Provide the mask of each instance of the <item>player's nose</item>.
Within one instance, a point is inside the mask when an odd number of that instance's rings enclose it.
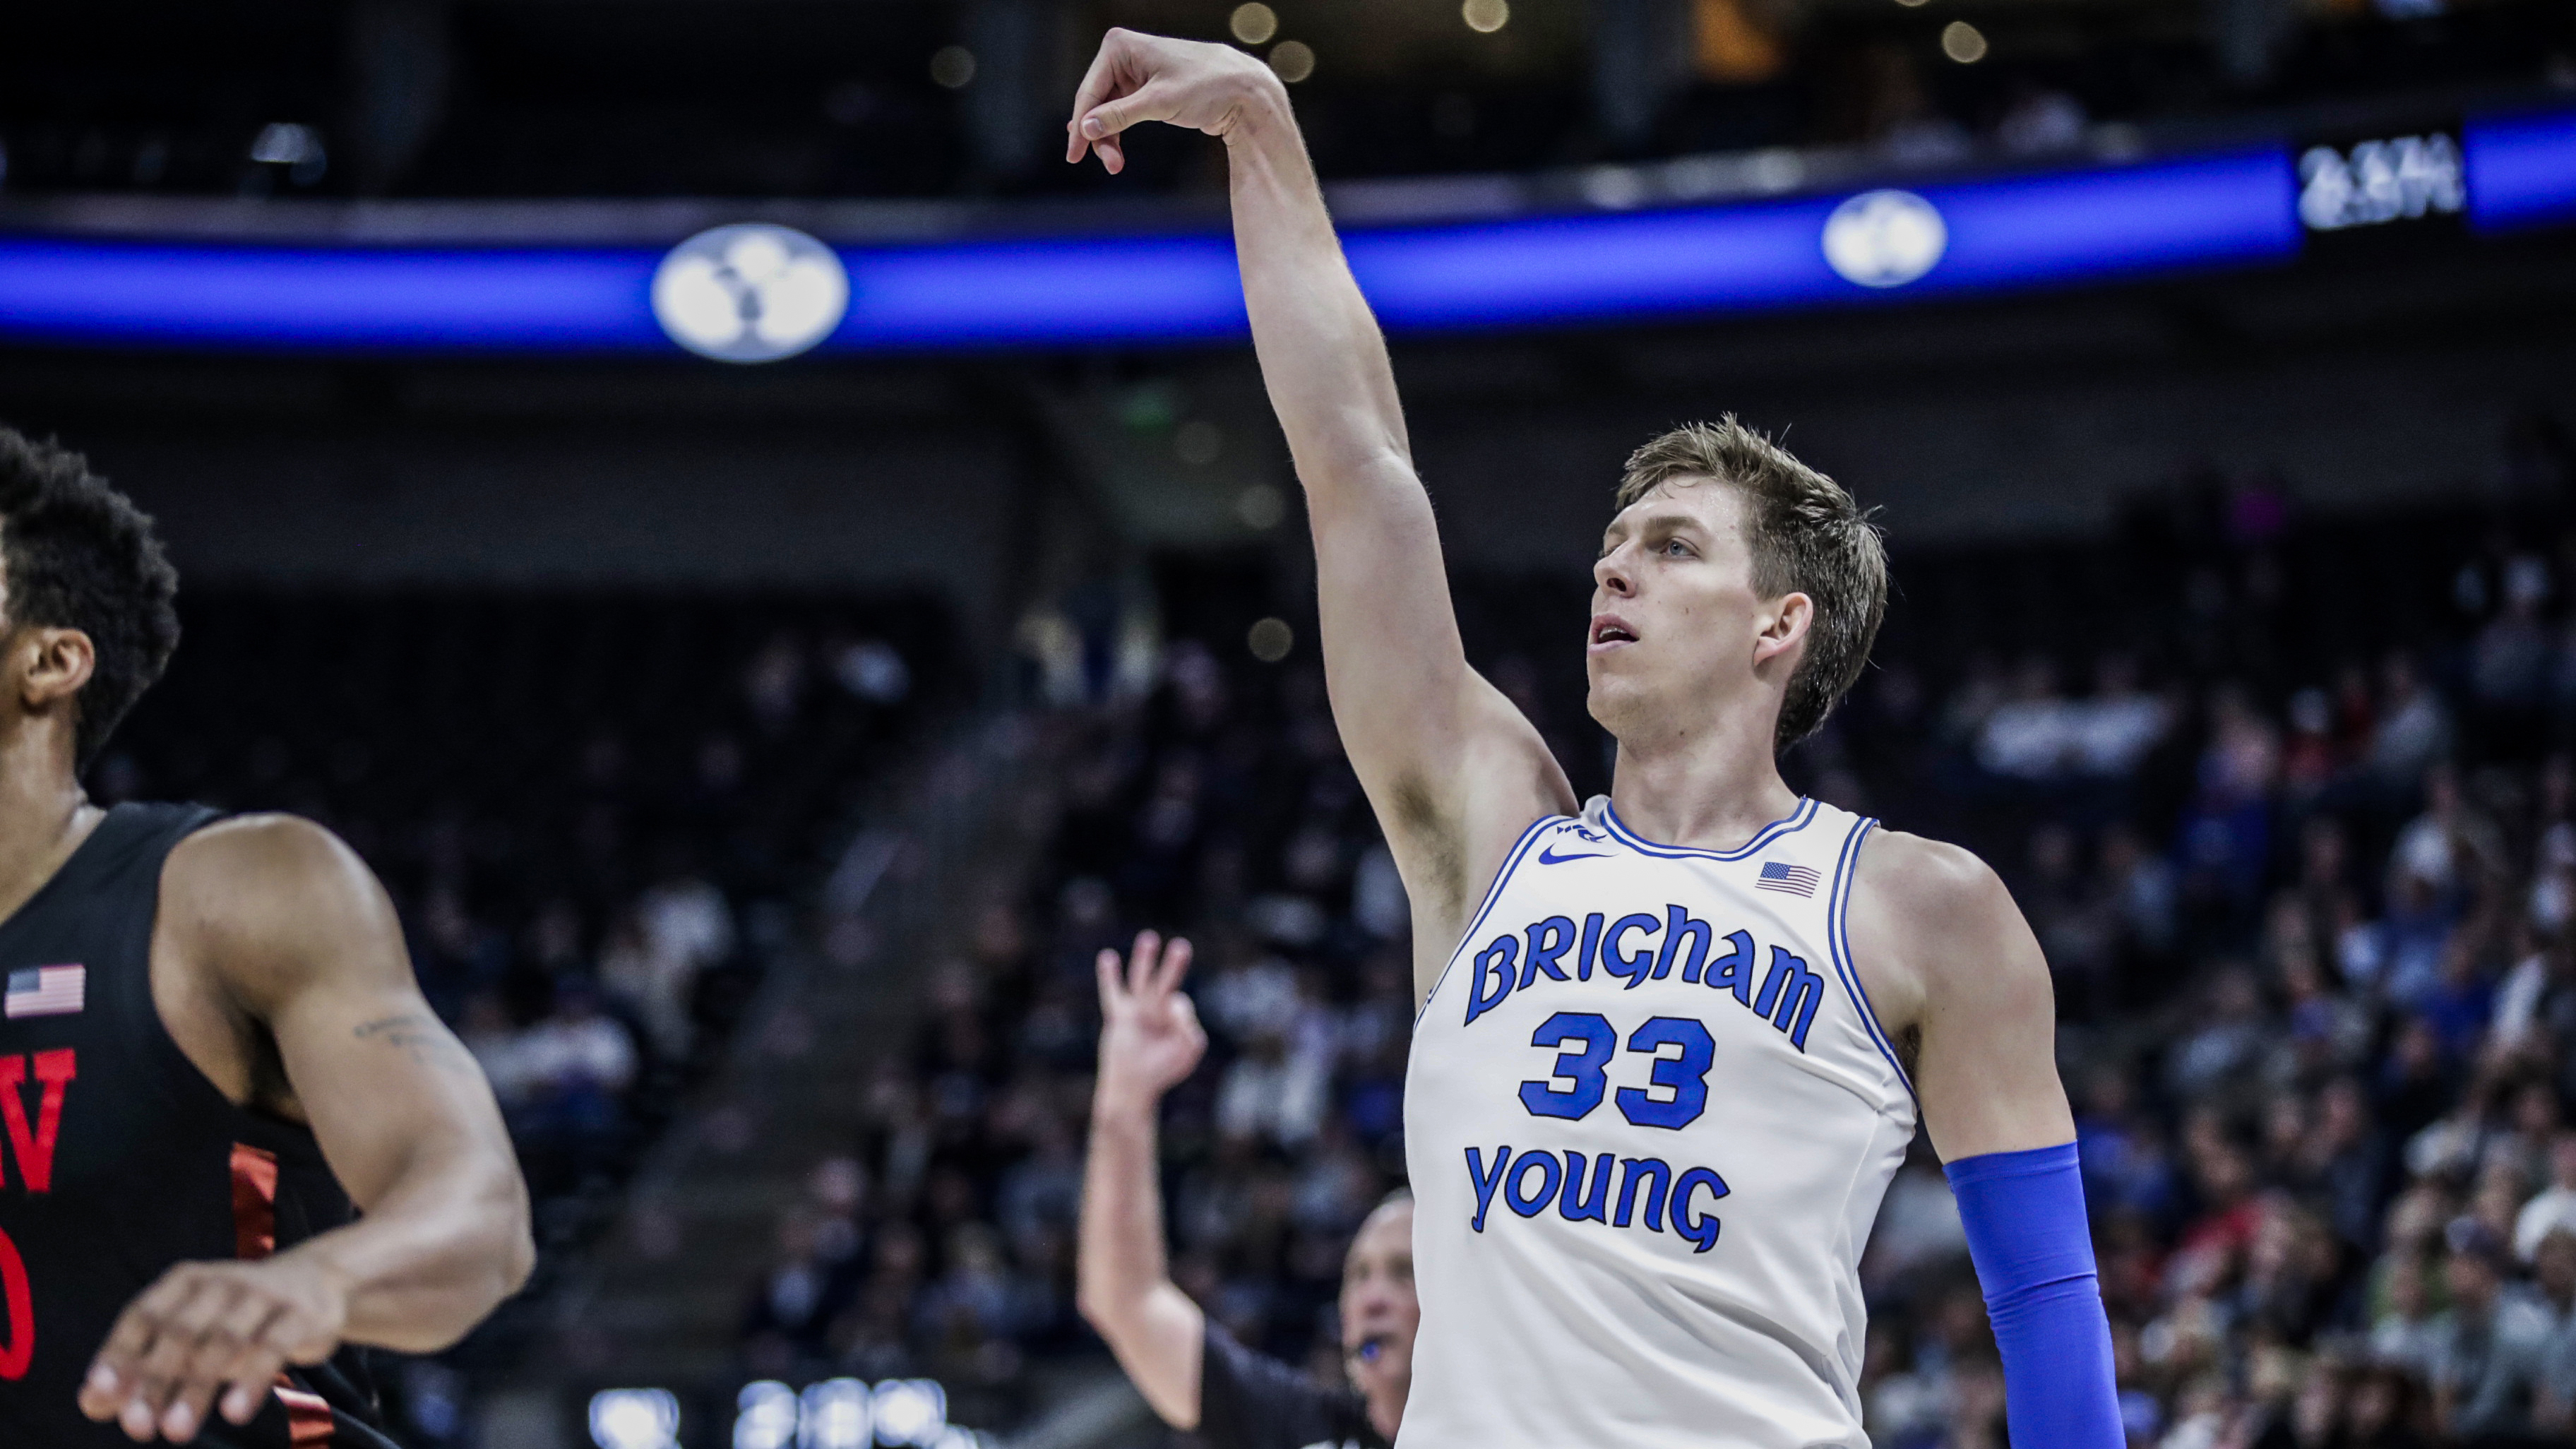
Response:
[[[1597,587],[1616,597],[1632,597],[1635,591],[1633,578],[1628,567],[1627,550],[1623,547],[1602,555],[1596,562],[1594,573]]]

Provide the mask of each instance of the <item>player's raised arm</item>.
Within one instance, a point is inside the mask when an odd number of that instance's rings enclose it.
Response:
[[[131,1304],[101,1347],[81,1397],[92,1418],[117,1418],[132,1436],[189,1440],[214,1410],[247,1423],[286,1364],[317,1364],[345,1341],[427,1353],[452,1344],[523,1283],[533,1263],[528,1201],[504,1127],[482,1072],[418,994],[391,901],[355,853],[319,827],[288,817],[248,817],[197,833],[173,852],[164,876],[155,948],[191,965],[190,979],[213,983],[274,1040],[286,1079],[329,1163],[364,1217],[260,1261],[180,1263]]]
[[[1265,65],[1235,48],[1111,30],[1081,87],[1069,125],[1068,160],[1092,149],[1113,172],[1125,164],[1119,135],[1138,123],[1161,121],[1218,135],[1228,144],[1235,239],[1256,351],[1307,497],[1316,548],[1324,660],[1336,720],[1347,751],[1389,835],[1421,922],[1445,949],[1511,840],[1538,814],[1573,806],[1571,792],[1535,731],[1501,695],[1468,669],[1452,609],[1432,508],[1416,473],[1383,336],[1343,257],[1282,84]]]
[[[1175,939],[1166,950],[1152,931],[1138,936],[1131,962],[1123,967],[1114,951],[1102,950],[1097,965],[1103,1023],[1079,1225],[1077,1305],[1159,1417],[1184,1432],[1199,1425],[1205,1313],[1169,1277],[1159,1190],[1156,1120],[1162,1096],[1194,1070],[1208,1043],[1188,997],[1176,989],[1192,957],[1189,942]]]

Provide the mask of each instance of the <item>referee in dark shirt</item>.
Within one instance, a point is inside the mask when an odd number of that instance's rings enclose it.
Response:
[[[1402,1193],[1381,1204],[1362,1225],[1346,1255],[1339,1310],[1349,1385],[1322,1386],[1284,1362],[1250,1350],[1213,1323],[1168,1276],[1157,1179],[1156,1119],[1161,1096],[1193,1071],[1207,1045],[1191,1001],[1176,989],[1191,959],[1187,940],[1163,943],[1146,931],[1123,969],[1115,952],[1102,951],[1098,966],[1103,1025],[1080,1227],[1078,1305],[1156,1413],[1175,1429],[1194,1431],[1209,1449],[1382,1449],[1393,1441],[1404,1406],[1419,1315],[1412,1274],[1412,1202]]]

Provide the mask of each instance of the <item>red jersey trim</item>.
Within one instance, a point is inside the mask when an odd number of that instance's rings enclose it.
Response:
[[[292,1446],[326,1446],[335,1442],[336,1426],[329,1404],[320,1396],[294,1387],[286,1375],[281,1374],[274,1394],[287,1413],[289,1430],[288,1441]]]
[[[275,1154],[237,1141],[232,1147],[230,1165],[237,1258],[247,1261],[263,1259],[271,1255],[275,1247],[275,1199],[279,1173]]]

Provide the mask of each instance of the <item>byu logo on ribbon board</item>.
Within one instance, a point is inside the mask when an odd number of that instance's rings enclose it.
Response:
[[[1836,273],[1856,284],[1876,288],[1898,287],[1922,277],[1938,263],[1946,250],[1947,230],[1941,214],[1930,202],[1911,192],[1878,189],[1845,200],[1830,215],[1821,234],[1824,257]]]
[[[817,239],[785,227],[752,223],[720,227],[698,234],[673,249],[658,267],[652,286],[652,309],[667,334],[683,347],[712,359],[741,363],[774,361],[805,352],[828,336],[845,314],[849,295],[848,277],[837,256]]]

